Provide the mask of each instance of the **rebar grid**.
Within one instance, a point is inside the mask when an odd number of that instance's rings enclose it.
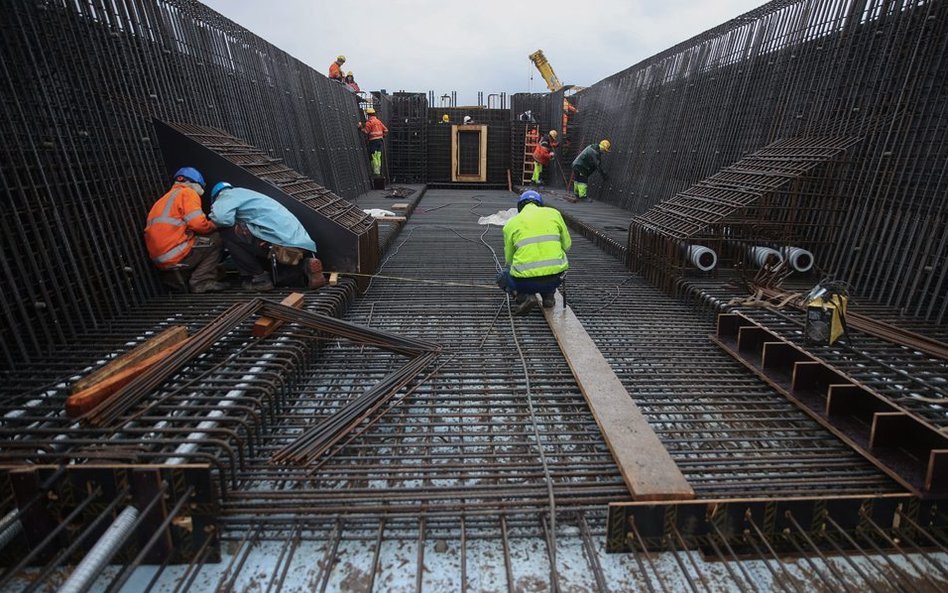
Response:
[[[140,235],[147,209],[169,186],[151,124],[151,118],[213,126],[245,139],[341,196],[352,198],[367,190],[369,181],[363,141],[355,125],[358,120],[357,102],[347,90],[194,0],[139,0],[74,2],[13,0],[5,8],[0,30],[4,98],[0,128],[4,137],[0,184],[9,204],[0,218],[0,247],[4,261],[0,291],[0,367],[10,369],[19,363],[44,359],[59,345],[76,340],[161,292]]]
[[[220,406],[222,393],[255,388],[249,399],[279,399],[280,406],[249,402],[243,429],[207,431],[194,453],[199,460],[213,459],[222,482],[223,563],[211,566],[200,553],[189,566],[159,568],[155,588],[146,587],[152,569],[133,572],[136,590],[240,588],[263,582],[271,589],[337,590],[345,580],[366,579],[387,590],[515,588],[540,583],[552,590],[683,590],[689,583],[714,582],[747,587],[745,571],[760,589],[837,583],[836,570],[854,583],[896,582],[937,591],[946,559],[927,550],[930,542],[902,548],[923,569],[907,569],[901,552],[885,552],[886,570],[874,573],[871,561],[830,556],[809,544],[802,533],[790,537],[807,559],[779,564],[766,550],[778,542],[755,538],[761,552],[737,560],[726,550],[736,542],[721,540],[707,562],[679,541],[627,555],[603,555],[606,502],[629,499],[624,483],[545,322],[538,314],[515,320],[516,335],[525,353],[537,409],[535,423],[524,407],[524,374],[515,358],[505,299],[491,283],[502,248],[500,229],[476,225],[477,217],[508,208],[515,197],[503,192],[429,191],[383,261],[382,271],[344,317],[374,328],[446,345],[445,352],[392,400],[392,406],[367,421],[324,458],[306,467],[270,465],[272,453],[403,363],[400,357],[332,338],[318,353],[297,351],[312,335],[291,326],[218,368],[195,366],[202,383],[167,385],[158,395],[180,390],[139,420],[162,461],[179,453],[183,435],[198,432],[196,423]],[[895,491],[889,480],[709,344],[710,321],[625,272],[622,263],[603,256],[592,243],[576,237],[566,289],[570,303],[701,497],[825,495]],[[133,426],[114,438],[106,459],[141,459]],[[548,479],[556,502],[556,533],[550,533]],[[544,472],[531,431],[537,427],[549,470]],[[236,410],[225,417],[221,429],[243,420]],[[238,332],[219,346],[228,351],[243,339]],[[162,425],[175,428],[175,438],[156,438]],[[98,581],[104,587],[121,571],[109,570]],[[168,310],[151,304],[149,311],[165,316]],[[131,327],[148,326],[142,318],[131,318]],[[188,297],[186,303],[212,302],[210,298]],[[945,533],[923,532],[943,542]]]
[[[573,142],[574,150],[608,137],[614,148],[603,160],[608,179],[592,176],[591,196],[639,214],[776,140],[825,136],[863,137],[826,179],[802,183],[791,195],[823,208],[802,229],[823,269],[851,282],[860,294],[880,303],[906,310],[909,314],[943,325],[948,319],[948,233],[948,201],[946,196],[948,149],[944,127],[948,82],[948,5],[942,2],[890,2],[886,0],[777,0],[723,24],[614,75],[575,95],[582,141]]]

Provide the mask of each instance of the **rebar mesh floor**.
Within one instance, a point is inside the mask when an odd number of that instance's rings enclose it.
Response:
[[[905,542],[902,550],[875,556],[833,558],[801,541],[806,560],[788,561],[763,553],[746,560],[722,553],[707,560],[672,543],[653,554],[605,554],[606,504],[630,498],[601,434],[541,313],[513,318],[506,298],[492,283],[504,256],[501,228],[477,225],[477,218],[511,207],[512,193],[429,190],[393,243],[369,289],[348,307],[346,320],[444,345],[444,353],[391,401],[387,410],[355,431],[331,455],[308,467],[272,464],[271,456],[307,428],[405,362],[405,358],[341,340],[329,340],[280,394],[285,405],[252,433],[239,461],[231,461],[222,513],[223,563],[210,565],[199,555],[191,566],[141,567],[123,591],[151,590],[290,591],[334,590],[439,591],[803,590],[856,586],[936,591],[948,582],[947,557]],[[710,343],[711,321],[652,288],[585,239],[575,235],[565,293],[570,304],[701,498],[863,494],[898,491],[895,484]],[[276,343],[287,345],[313,337],[289,326]]]

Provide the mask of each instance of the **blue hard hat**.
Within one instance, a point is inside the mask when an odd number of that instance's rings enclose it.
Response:
[[[174,178],[175,180],[179,180],[179,178],[183,178],[187,180],[198,184],[203,187],[205,186],[205,181],[203,175],[196,169],[192,167],[182,167],[175,173]]]
[[[210,195],[212,199],[216,198],[216,197],[222,190],[234,187],[230,183],[222,181],[215,184],[212,189]]]
[[[526,203],[531,201],[535,203],[539,206],[543,206],[543,201],[541,195],[537,191],[533,190],[528,190],[522,193],[518,201],[518,210],[523,208]]]

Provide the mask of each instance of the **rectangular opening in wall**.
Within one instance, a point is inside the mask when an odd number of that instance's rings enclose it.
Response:
[[[453,125],[452,130],[452,181],[469,182],[485,182],[487,178],[487,125]]]

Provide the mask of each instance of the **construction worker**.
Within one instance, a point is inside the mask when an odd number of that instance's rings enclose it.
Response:
[[[376,116],[376,112],[374,108],[370,107],[366,110],[367,120],[364,124],[360,122],[358,126],[361,130],[367,136],[369,141],[368,148],[371,155],[373,175],[377,176],[381,175],[381,162],[383,143],[383,138],[387,135],[388,131],[387,127]]]
[[[467,125],[474,124],[474,120],[471,116],[465,115],[463,118],[462,123],[463,125]]]
[[[344,82],[344,78],[341,67],[346,61],[346,57],[343,55],[339,55],[335,61],[329,66],[329,79],[342,83]]]
[[[450,119],[448,114],[443,114],[440,124],[448,124],[450,123]]]
[[[540,139],[533,153],[534,164],[532,183],[539,186],[544,167],[550,164],[555,157],[555,149],[557,145],[557,134],[556,130],[551,130]]]
[[[163,282],[174,290],[185,291],[188,287],[195,293],[223,291],[227,286],[216,279],[216,269],[221,257],[221,239],[216,227],[204,214],[201,203],[205,182],[201,173],[193,167],[183,167],[174,174],[172,188],[158,200],[149,211],[144,232],[147,249],[154,264],[161,272]]]
[[[359,85],[354,81],[354,76],[352,70],[346,73],[344,81],[347,88],[355,93],[359,93],[360,89]]]
[[[611,148],[611,144],[609,140],[604,139],[597,144],[591,144],[584,149],[574,160],[572,164],[574,192],[577,200],[583,200],[587,199],[588,186],[588,179],[595,171],[599,170],[604,179],[606,174],[601,170],[601,153],[608,153]]]
[[[210,219],[220,227],[224,245],[229,251],[242,278],[242,288],[246,290],[266,291],[274,289],[274,282],[283,285],[305,285],[312,289],[318,288],[325,283],[321,262],[313,256],[317,246],[298,219],[286,208],[274,199],[261,193],[245,188],[235,188],[228,182],[218,182],[211,190],[212,205]]]
[[[563,103],[562,126],[562,132],[565,138],[567,134],[569,114],[578,112],[578,108],[574,107],[564,96]]]
[[[554,292],[562,281],[562,275],[569,267],[566,252],[571,248],[571,238],[561,214],[556,209],[544,207],[541,195],[532,189],[522,193],[517,203],[518,213],[503,226],[505,263],[507,267],[498,274],[497,283],[504,290],[515,297],[517,306],[515,314],[522,315],[528,313],[536,304],[535,294],[540,293],[544,308],[554,307]]]

